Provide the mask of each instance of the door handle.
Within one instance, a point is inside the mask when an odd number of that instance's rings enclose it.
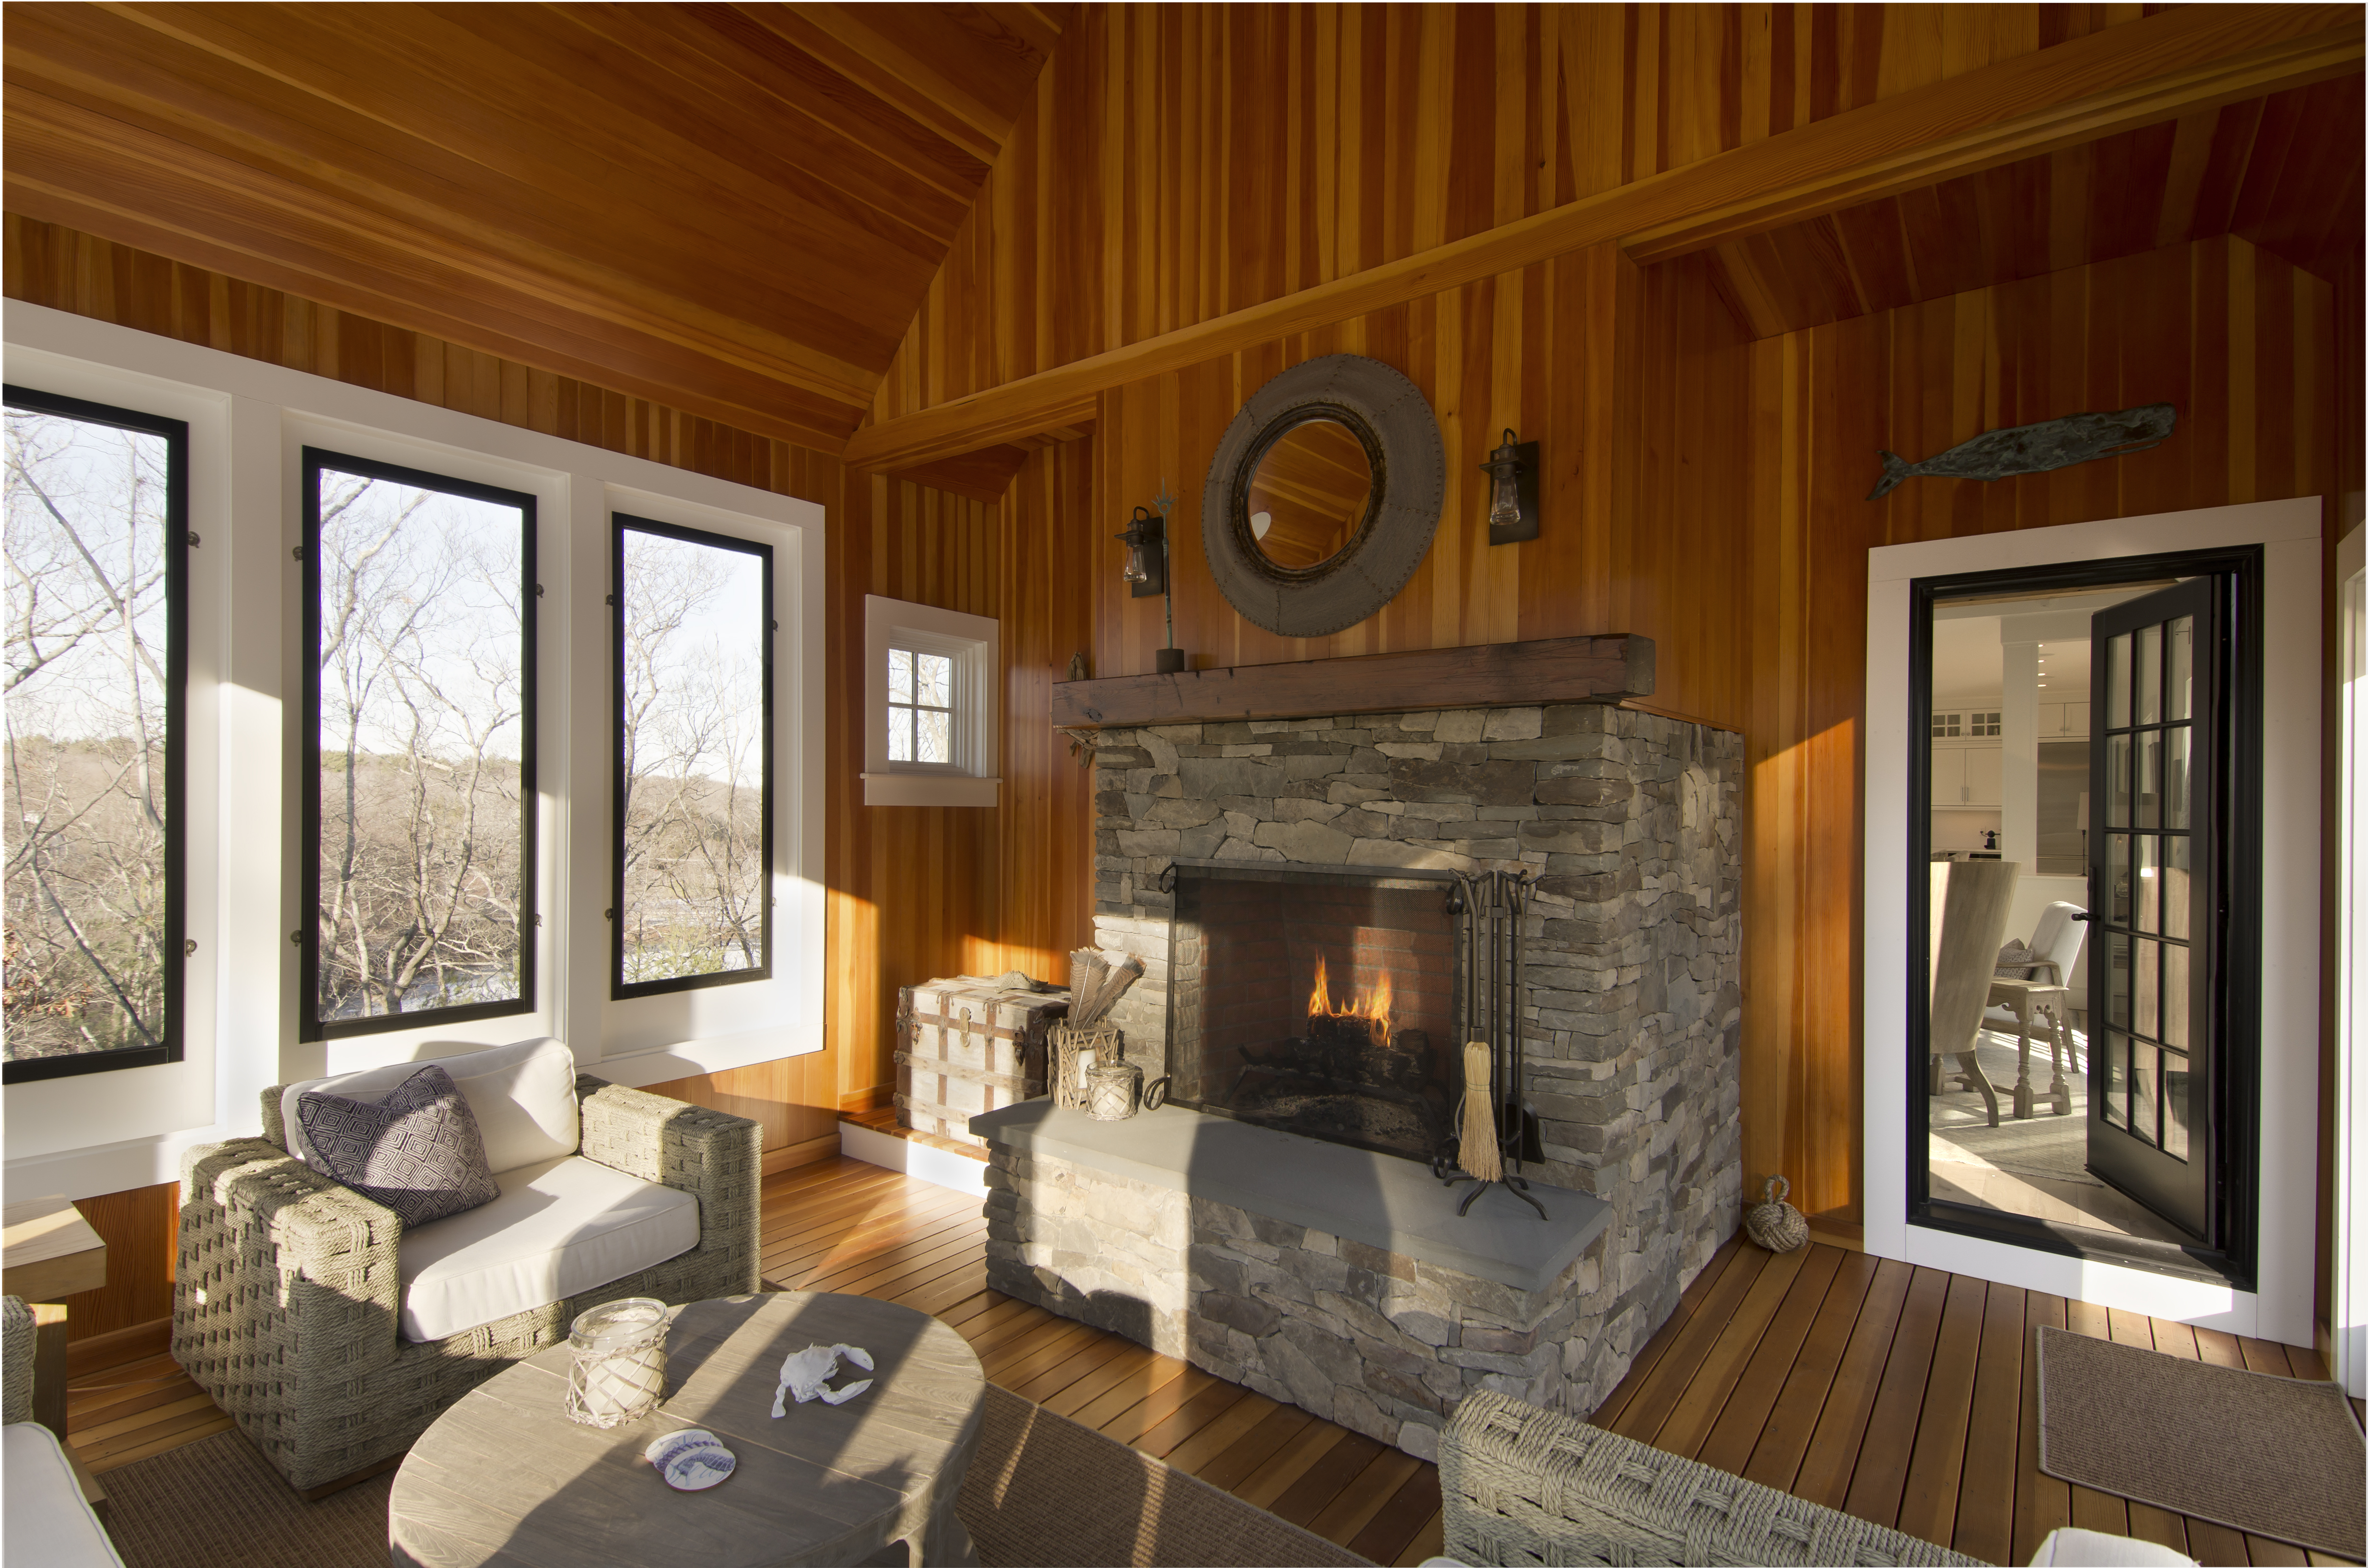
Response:
[[[2068,918],[2073,922],[2085,923],[2090,922],[2093,917],[2089,912],[2084,911],[2076,914]]]

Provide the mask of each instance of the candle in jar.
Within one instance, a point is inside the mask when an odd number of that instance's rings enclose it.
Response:
[[[656,1393],[664,1386],[666,1353],[662,1343],[649,1343],[627,1349],[609,1352],[586,1368],[583,1401],[587,1413],[602,1422],[627,1418],[640,1414],[655,1403]]]

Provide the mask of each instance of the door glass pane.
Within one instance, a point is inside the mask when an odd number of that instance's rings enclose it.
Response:
[[[2137,859],[2132,887],[2134,907],[2131,924],[2138,930],[2151,932],[2158,928],[2159,881],[2157,859],[2159,840],[2152,835],[2139,835],[2135,841]]]
[[[2123,633],[2110,639],[2107,646],[2106,700],[2106,728],[2123,729],[2130,725],[2130,634]]]
[[[2163,1115],[2161,1145],[2167,1153],[2183,1160],[2188,1156],[2190,1116],[2190,1058],[2184,1053],[2167,1051],[2161,1053]]]
[[[2156,1048],[2144,1042],[2133,1041],[2130,1074],[2130,1127],[2133,1133],[2150,1142],[2156,1141],[2157,1131],[2156,1095],[2158,1086]]]
[[[2107,822],[2110,826],[2125,827],[2132,824],[2129,774],[2133,743],[2128,735],[2112,736],[2106,742],[2106,798]]]
[[[2130,835],[2115,833],[2107,835],[2107,905],[2109,919],[2115,925],[2127,926],[2131,921],[2132,907],[2130,854]]]
[[[2164,966],[2161,1039],[2165,1044],[2184,1049],[2189,1043],[2191,949],[2185,947],[2167,945],[2164,950]]]
[[[2161,732],[2157,730],[2140,731],[2136,735],[2135,762],[2136,825],[2143,827],[2160,826],[2161,769]]]
[[[2192,617],[2180,617],[2168,623],[2167,668],[2165,679],[2165,719],[2169,721],[2191,720],[2193,716],[2192,702],[2192,651],[2193,629]]]
[[[2184,835],[2166,836],[2163,842],[2164,865],[2161,869],[2162,929],[2165,936],[2183,940],[2192,940],[2190,926],[2191,875],[2189,866],[2192,842]]]
[[[2158,1036],[2159,993],[2158,988],[2160,943],[2138,938],[2135,943],[2133,952],[2133,984],[2135,1002],[2134,1028],[2136,1033],[2151,1037]]]
[[[2108,1022],[2126,1029],[2130,1022],[2130,995],[2131,937],[2114,932],[2108,938]]]
[[[2126,1125],[2125,1106],[2129,1041],[2125,1036],[2117,1033],[2108,1035],[2104,1055],[2104,1084],[2101,1108],[2104,1120],[2114,1125]]]
[[[2138,629],[2135,652],[2136,677],[2136,723],[2152,724],[2160,722],[2160,686],[2161,629],[2157,625]]]
[[[2184,726],[2162,732],[2161,826],[2184,830],[2191,826],[2190,782],[2192,731]]]

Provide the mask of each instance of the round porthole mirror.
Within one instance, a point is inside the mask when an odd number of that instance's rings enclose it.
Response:
[[[1302,422],[1280,430],[1258,459],[1245,499],[1254,547],[1274,568],[1295,572],[1313,570],[1338,557],[1363,528],[1373,488],[1372,465],[1356,431],[1340,420],[1314,411]]]
[[[1375,613],[1401,589],[1428,550],[1437,526],[1443,492],[1443,449],[1434,419],[1418,388],[1393,368],[1361,356],[1334,355],[1305,362],[1275,377],[1248,400],[1218,443],[1203,494],[1201,539],[1215,580],[1230,603],[1251,622],[1281,636],[1306,637],[1338,631]]]

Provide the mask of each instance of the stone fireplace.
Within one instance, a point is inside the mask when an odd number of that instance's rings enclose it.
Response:
[[[1147,1081],[1170,1074],[1175,1103],[1122,1123],[1097,1123],[1034,1101],[973,1121],[991,1144],[988,1272],[995,1288],[1121,1333],[1426,1458],[1456,1400],[1475,1386],[1585,1415],[1601,1400],[1739,1219],[1739,735],[1607,704],[1577,703],[1119,728],[1095,733],[1097,940],[1143,959],[1146,974],[1112,1013]],[[1452,950],[1441,903],[1454,879],[1497,869],[1537,877],[1522,922],[1519,1100],[1535,1113],[1540,1157],[1526,1165],[1544,1216],[1494,1190],[1458,1220],[1460,1194],[1432,1178],[1426,1144],[1458,1094],[1456,1006],[1429,967]]]

